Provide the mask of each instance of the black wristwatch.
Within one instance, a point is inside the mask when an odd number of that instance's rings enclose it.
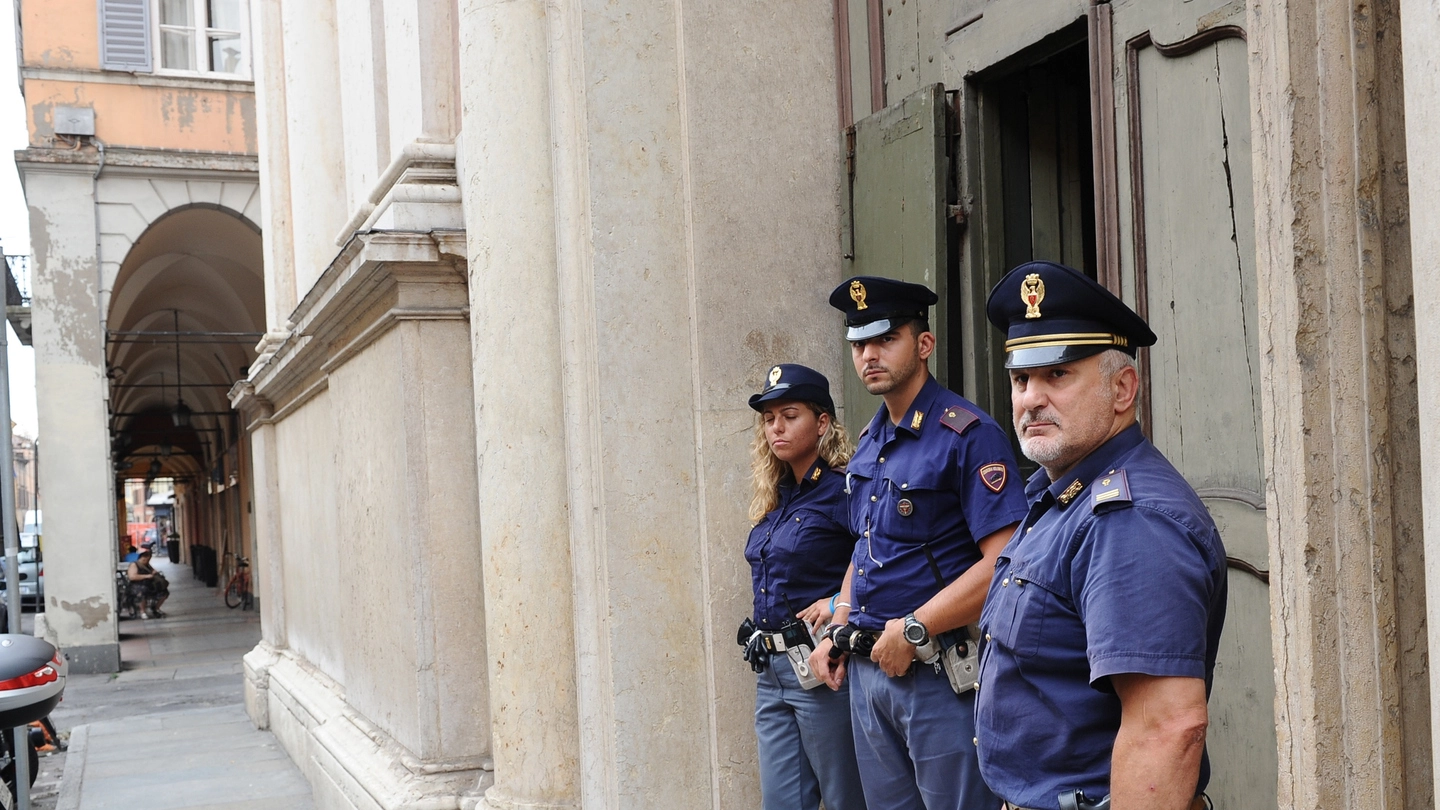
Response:
[[[916,647],[920,647],[926,645],[931,637],[925,625],[916,618],[913,612],[904,617],[903,634],[906,641]]]

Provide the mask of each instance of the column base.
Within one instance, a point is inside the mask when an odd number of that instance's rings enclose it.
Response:
[[[69,673],[74,674],[98,674],[119,672],[120,668],[120,649],[118,643],[108,644],[88,645],[64,647],[60,649],[69,663]]]
[[[253,719],[262,717],[280,744],[301,769],[312,788],[317,806],[339,810],[399,810],[420,807],[465,807],[465,802],[493,783],[486,757],[454,762],[422,762],[377,729],[345,702],[343,689],[288,649],[277,650],[263,643],[245,657],[247,706]],[[263,711],[247,704],[265,702]]]

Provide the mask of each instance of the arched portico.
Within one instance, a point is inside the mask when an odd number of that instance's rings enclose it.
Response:
[[[185,551],[194,542],[224,552],[249,553],[241,544],[247,530],[242,435],[224,396],[231,383],[244,376],[265,323],[257,185],[252,159],[210,157],[172,160],[168,166],[140,165],[118,154],[113,165],[28,165],[26,178],[35,248],[34,310],[37,400],[41,434],[56,455],[39,472],[48,516],[43,535],[46,564],[45,634],[65,650],[75,672],[113,672],[120,665],[114,575],[125,519],[116,508],[120,480],[170,478],[177,480],[176,524]],[[190,418],[177,421],[175,412],[182,399]]]
[[[232,563],[231,555],[248,556],[248,484],[242,433],[225,395],[233,382],[244,377],[255,355],[253,347],[264,330],[264,300],[260,232],[240,213],[214,204],[187,204],[156,219],[136,240],[116,272],[107,313],[106,365],[110,391],[110,428],[118,496],[124,480],[174,479],[176,498],[174,531],[178,533],[182,558],[189,560],[192,548],[202,551],[196,570],[211,580]]]

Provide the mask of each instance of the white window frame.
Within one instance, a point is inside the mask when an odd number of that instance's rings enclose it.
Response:
[[[178,28],[178,26],[161,26],[160,0],[149,0],[153,74],[160,75],[198,77],[214,79],[250,81],[253,74],[250,29],[250,3],[257,0],[242,0],[241,26],[238,32],[240,47],[243,53],[241,70],[233,73],[209,70],[193,70],[169,68],[164,66],[164,43],[162,32],[165,28]],[[192,6],[191,18],[197,23],[188,29],[191,34],[194,51],[192,55],[196,65],[206,65],[210,63],[209,38],[211,32],[236,33],[233,29],[218,29],[199,24],[201,20],[208,23],[208,0],[184,0]]]

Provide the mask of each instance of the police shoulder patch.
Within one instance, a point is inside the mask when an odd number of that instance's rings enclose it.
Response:
[[[1094,481],[1092,500],[1092,508],[1097,508],[1103,505],[1114,503],[1131,503],[1131,496],[1125,470],[1112,470],[1101,476]]]
[[[967,409],[956,404],[946,408],[940,418],[940,422],[960,434],[964,433],[970,426],[979,421],[979,417]]]

